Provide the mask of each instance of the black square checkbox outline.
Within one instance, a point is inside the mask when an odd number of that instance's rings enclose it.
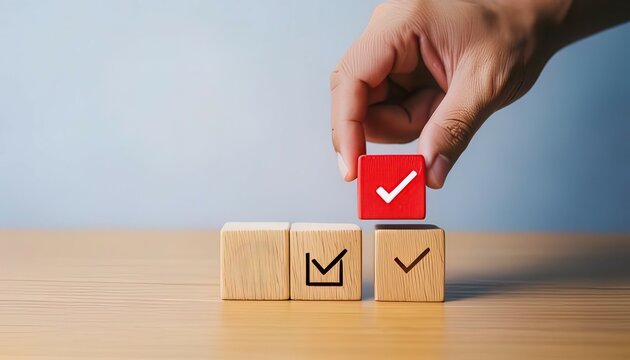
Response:
[[[332,261],[331,263],[324,268],[319,263],[316,259],[311,260],[314,266],[319,270],[322,275],[324,275],[328,272],[339,262],[339,280],[336,282],[312,282],[310,279],[310,265],[311,261],[310,257],[310,253],[307,252],[305,256],[306,258],[306,286],[343,286],[343,261],[342,259],[348,251],[347,249],[343,249]]]

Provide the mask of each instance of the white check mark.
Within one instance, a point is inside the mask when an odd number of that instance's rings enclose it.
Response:
[[[394,190],[389,193],[382,187],[379,187],[376,191],[377,193],[385,202],[389,204],[417,175],[417,172],[414,170],[412,170],[401,183],[398,184]]]

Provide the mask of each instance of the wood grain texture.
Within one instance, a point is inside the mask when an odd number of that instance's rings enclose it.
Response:
[[[290,237],[291,277],[291,299],[298,300],[361,300],[362,276],[362,230],[355,224],[326,224],[296,223],[291,225]]]
[[[377,225],[375,229],[375,277],[374,281],[375,301],[405,301],[438,302],[444,301],[445,275],[445,235],[442,229],[432,226],[386,225]]]
[[[221,299],[249,300],[288,300],[289,296],[289,223],[226,223],[221,231],[221,276]]]
[[[372,290],[374,245],[371,231],[366,231],[363,240],[364,301],[221,301],[219,294],[219,231],[60,231],[0,230],[0,359],[306,359],[421,359],[525,359],[548,358],[598,359],[629,359],[630,351],[630,236],[626,234],[447,233],[446,298],[444,303],[421,303],[373,302]]]

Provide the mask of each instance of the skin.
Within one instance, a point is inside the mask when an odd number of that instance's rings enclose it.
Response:
[[[480,127],[490,115],[520,98],[533,86],[547,61],[561,48],[591,34],[630,20],[630,1],[617,0],[401,0],[378,5],[363,33],[346,53],[331,74],[332,118],[332,136],[341,174],[345,181],[353,181],[357,176],[358,157],[365,153],[366,141],[381,143],[406,143],[418,139],[418,152],[425,157],[427,169],[427,186],[441,189],[448,173]]]

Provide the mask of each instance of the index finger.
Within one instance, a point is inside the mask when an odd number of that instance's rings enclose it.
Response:
[[[364,129],[363,125],[367,114],[368,100],[368,94],[371,88],[375,88],[384,81],[392,69],[395,57],[395,50],[384,41],[384,37],[374,35],[379,29],[369,29],[357,41],[343,58],[331,76],[332,115],[333,145],[338,154],[339,167],[345,181],[353,181],[357,176],[357,165],[359,156],[365,154],[366,149]]]
[[[337,153],[339,169],[341,174],[345,181],[353,181],[357,176],[357,165],[358,157],[366,153],[366,147],[364,130],[363,125],[367,110],[367,99],[368,85],[359,79],[354,79],[335,71],[331,77],[332,115],[331,119],[332,125],[332,137],[334,149]]]

